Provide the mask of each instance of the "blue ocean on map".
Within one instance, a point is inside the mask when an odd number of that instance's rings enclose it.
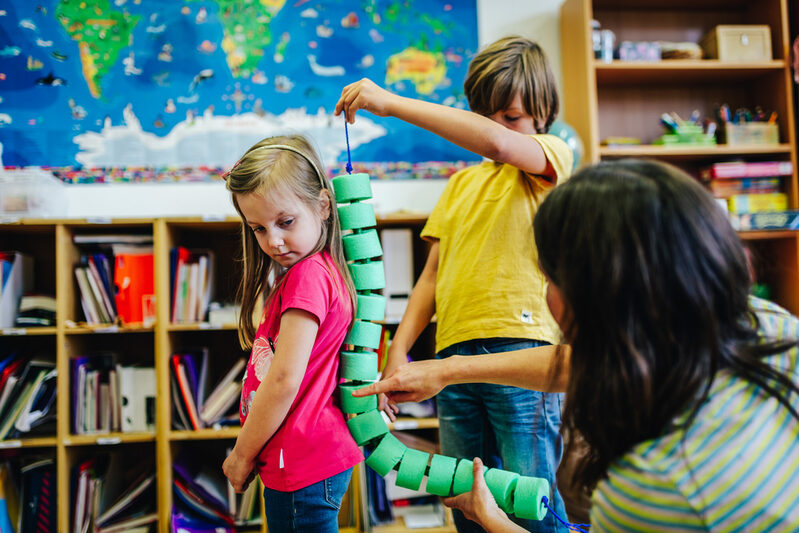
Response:
[[[228,166],[244,149],[265,136],[288,133],[305,133],[312,138],[328,164],[347,160],[343,117],[333,117],[333,109],[344,85],[366,77],[398,94],[463,108],[467,107],[462,87],[468,63],[477,48],[476,2],[427,0],[383,2],[377,0],[316,2],[299,0],[230,1],[76,0],[47,1],[7,0],[0,5],[0,141],[3,166],[105,167],[124,166]],[[353,161],[472,161],[477,157],[432,134],[401,121],[360,112],[348,130]]]

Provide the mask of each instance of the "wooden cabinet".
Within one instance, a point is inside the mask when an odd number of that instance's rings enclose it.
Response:
[[[208,322],[176,323],[171,322],[170,251],[176,247],[210,250],[214,254],[215,300],[234,303],[239,276],[240,220],[234,217],[209,219],[184,217],[176,218],[101,220],[23,220],[0,225],[0,249],[21,251],[33,258],[35,292],[54,294],[57,300],[57,327],[0,329],[0,350],[48,354],[57,367],[57,426],[53,434],[28,438],[0,441],[0,461],[8,454],[19,456],[52,457],[56,465],[58,531],[70,531],[72,527],[73,492],[72,481],[76,465],[90,457],[105,453],[116,454],[124,465],[145,465],[156,474],[155,503],[158,515],[157,531],[169,532],[173,501],[173,462],[183,450],[195,451],[220,465],[239,432],[239,427],[174,430],[173,419],[170,359],[172,354],[200,346],[208,348],[210,385],[231,367],[236,358],[249,356],[239,348],[236,323],[212,324]],[[154,256],[155,322],[147,324],[120,324],[86,325],[73,269],[83,253],[74,237],[87,234],[99,235],[126,234],[152,237]],[[113,351],[121,363],[154,367],[156,379],[155,425],[152,430],[133,432],[76,432],[72,423],[74,410],[71,377],[72,360],[86,353]],[[414,276],[418,277],[427,255],[427,246],[418,236],[425,220],[422,215],[378,218],[378,228],[410,228],[413,232]],[[353,532],[366,529],[365,504],[357,471],[342,509],[341,530]],[[434,353],[434,324],[414,346],[413,357],[431,357]],[[395,429],[436,431],[438,419],[400,419]],[[239,531],[266,531],[265,522]],[[376,530],[396,530],[400,525]]]
[[[656,158],[679,166],[691,174],[712,163],[739,159],[747,161],[777,160],[793,162],[793,175],[784,179],[783,190],[788,195],[789,209],[799,209],[793,81],[790,66],[787,0],[765,0],[761,2],[737,0],[565,0],[561,10],[564,120],[573,126],[585,145],[585,163],[624,157]],[[592,19],[615,33],[616,41],[664,41],[697,43],[717,25],[767,24],[771,37],[771,60],[741,63],[711,59],[691,60],[663,60],[656,62],[603,62],[594,58],[592,42]],[[733,109],[761,107],[778,112],[779,143],[770,145],[724,145],[693,147],[667,147],[651,144],[664,131],[658,119],[665,112],[675,112],[684,118],[697,109],[702,117],[713,117],[717,106],[724,102]],[[772,299],[795,314],[799,312],[799,241],[795,231],[758,231],[739,234],[752,253],[757,280],[772,287]],[[642,139],[642,145],[623,147],[606,146],[603,141],[612,136],[635,137]]]

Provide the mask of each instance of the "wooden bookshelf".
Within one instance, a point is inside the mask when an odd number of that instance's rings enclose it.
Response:
[[[0,450],[19,450],[21,454],[51,453],[56,459],[57,513],[59,531],[71,530],[71,488],[73,469],[79,460],[104,451],[153,462],[156,476],[157,531],[169,532],[173,495],[173,461],[181,449],[188,448],[222,451],[233,444],[240,427],[210,427],[195,431],[173,429],[170,358],[171,354],[188,347],[209,346],[211,354],[211,385],[230,367],[238,350],[237,325],[203,323],[171,324],[169,249],[177,246],[212,249],[216,255],[216,300],[234,302],[238,276],[236,258],[239,254],[240,222],[238,218],[173,217],[149,219],[16,219],[0,225],[3,248],[23,251],[33,257],[36,271],[35,289],[39,292],[55,294],[57,302],[57,325],[53,327],[0,329],[2,346],[46,348],[52,352],[58,372],[57,425],[55,435],[0,441]],[[80,248],[72,242],[75,234],[113,234],[128,233],[151,235],[153,240],[156,315],[154,323],[90,325],[84,321],[73,267],[80,259]],[[117,349],[126,351],[122,358],[125,363],[138,363],[155,368],[156,380],[155,430],[135,433],[115,432],[76,434],[72,433],[72,421],[70,361],[74,357],[93,350]],[[408,227],[414,231],[414,275],[418,276],[426,258],[427,246],[418,236],[427,217],[414,213],[399,213],[379,218],[378,229]],[[363,466],[358,465],[347,497],[348,515],[340,530],[352,533],[367,530],[362,488],[358,473]],[[390,427],[394,430],[436,432],[439,420],[402,418]],[[433,356],[433,328],[414,347],[420,357]],[[400,531],[406,529],[399,525],[378,531]],[[264,519],[263,525],[244,529],[266,531]],[[455,531],[449,527],[429,531]]]
[[[794,93],[790,59],[788,0],[765,0],[761,2],[710,0],[566,0],[561,7],[561,55],[563,59],[563,119],[575,128],[585,147],[584,163],[631,157],[659,159],[674,164],[696,176],[701,167],[717,162],[733,160],[755,161],[774,160],[793,162],[794,174],[784,179],[783,191],[788,195],[790,209],[799,209]],[[602,29],[611,29],[617,40],[696,42],[718,24],[764,24],[770,27],[772,42],[772,59],[758,62],[734,63],[714,59],[686,60],[673,59],[654,62],[602,62],[593,57],[591,20],[599,21]],[[696,108],[702,117],[712,117],[719,103],[727,103],[731,108],[760,106],[777,112],[780,143],[772,145],[733,145],[666,147],[651,144],[663,131],[658,119],[665,111],[687,116]],[[772,299],[795,314],[799,312],[799,235],[792,231],[760,231],[741,233],[742,240],[758,259],[755,269],[758,280],[772,287]],[[639,138],[644,144],[632,146],[605,146],[605,138],[618,136]]]

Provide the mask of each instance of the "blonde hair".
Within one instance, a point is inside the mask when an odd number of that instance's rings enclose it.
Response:
[[[347,292],[354,309],[355,299],[355,289],[344,257],[340,226],[335,201],[329,181],[325,175],[318,155],[306,138],[298,135],[266,138],[249,148],[227,175],[226,187],[231,193],[233,203],[242,220],[241,234],[243,271],[237,294],[241,302],[241,313],[239,319],[239,342],[244,349],[250,348],[255,337],[256,327],[252,317],[261,294],[266,294],[268,301],[279,284],[275,282],[285,270],[262,251],[239,206],[238,195],[256,192],[265,195],[272,191],[285,191],[294,195],[314,212],[319,213],[320,192],[325,191],[330,201],[330,215],[323,222],[319,241],[311,254],[327,249],[346,286]]]
[[[535,119],[537,132],[546,133],[559,112],[559,100],[555,78],[550,65],[543,51],[537,43],[519,36],[509,36],[496,41],[478,53],[470,63],[464,85],[464,90],[471,110],[481,115],[488,116],[508,107],[514,98],[518,94],[526,111]]]

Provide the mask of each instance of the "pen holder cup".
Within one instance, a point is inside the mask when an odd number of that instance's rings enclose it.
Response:
[[[738,124],[726,123],[723,131],[724,135],[724,142],[729,145],[766,145],[779,144],[779,129],[777,123],[765,122],[754,122],[750,123]]]

